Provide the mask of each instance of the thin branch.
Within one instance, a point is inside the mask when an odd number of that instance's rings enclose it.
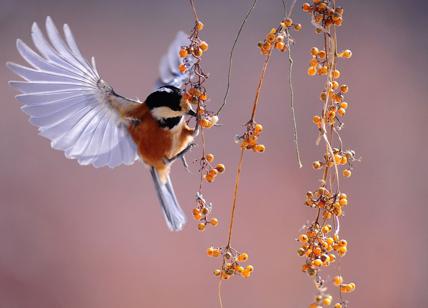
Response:
[[[219,115],[224,106],[226,105],[230,87],[231,79],[230,81],[231,77],[232,63],[234,50],[239,38],[242,31],[248,19],[256,5],[257,1],[258,0],[254,0],[252,5],[242,22],[242,23],[235,38],[234,42],[230,51],[229,58],[229,63],[227,79],[227,84],[225,93],[222,104],[216,113],[216,115]]]
[[[200,21],[199,20],[195,6],[194,1],[195,0],[189,0],[191,5],[194,16],[196,22]]]
[[[294,101],[294,91],[292,83],[292,79],[293,65],[294,62],[291,55],[291,47],[290,42],[291,41],[287,40],[288,53],[289,67],[289,77],[290,99],[290,107],[292,112],[293,126],[293,134],[296,152],[297,159],[299,167],[300,168],[304,167],[303,166],[301,161],[299,148],[298,139],[297,126],[295,114]]]
[[[231,212],[230,225],[229,223],[228,239],[226,247],[229,248],[231,243],[232,232],[236,207],[238,191],[239,187],[240,177],[241,172],[243,163],[243,158],[245,149],[243,147],[241,150],[237,171],[235,182],[235,187],[233,196],[233,200]]]

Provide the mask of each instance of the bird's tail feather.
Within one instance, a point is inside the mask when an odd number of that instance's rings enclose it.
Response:
[[[155,168],[151,167],[151,173],[163,212],[168,226],[171,231],[180,231],[185,223],[186,221],[185,215],[183,211],[177,201],[171,181],[169,176],[167,176],[164,183],[161,178],[160,174]]]

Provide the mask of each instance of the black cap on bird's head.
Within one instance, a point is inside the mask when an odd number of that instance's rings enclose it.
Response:
[[[147,97],[145,102],[148,107],[156,118],[166,118],[179,117],[185,114],[196,115],[190,107],[189,101],[183,99],[182,90],[178,88],[173,86],[168,85],[161,87]]]

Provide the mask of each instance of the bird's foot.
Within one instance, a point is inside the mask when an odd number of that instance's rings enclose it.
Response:
[[[185,160],[184,155],[193,148],[197,144],[192,143],[187,146],[187,147],[177,154],[171,158],[164,158],[164,162],[169,164],[174,162],[177,158],[181,158]],[[187,163],[187,161],[185,164],[186,167]]]

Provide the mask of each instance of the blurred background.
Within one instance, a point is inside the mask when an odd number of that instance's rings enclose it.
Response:
[[[206,195],[215,204],[214,215],[220,219],[220,225],[201,234],[192,219],[182,233],[171,233],[166,228],[149,174],[142,164],[110,170],[79,166],[75,161],[65,159],[63,153],[50,149],[49,141],[38,136],[37,129],[29,124],[7,81],[16,77],[0,64],[1,113],[0,137],[0,308],[60,308],[217,307],[217,281],[211,274],[221,261],[206,257],[206,247],[225,245],[235,170],[239,153],[233,139],[248,119],[263,58],[255,45],[283,17],[281,0],[259,1],[242,34],[235,54],[229,102],[221,119],[223,126],[207,133],[207,146],[227,168],[227,172],[206,188]],[[426,275],[428,255],[426,162],[427,72],[427,1],[380,1],[343,1],[345,20],[338,33],[340,49],[350,48],[353,52],[352,60],[341,62],[342,80],[351,87],[347,99],[350,105],[342,135],[346,148],[351,148],[364,159],[356,167],[351,178],[342,181],[343,190],[349,195],[350,204],[342,221],[342,235],[350,242],[349,253],[340,263],[345,280],[357,282],[357,290],[348,297],[352,307],[428,307]],[[300,271],[302,259],[296,255],[297,244],[294,240],[303,224],[314,217],[315,211],[304,206],[304,193],[317,187],[320,174],[311,168],[311,162],[320,158],[322,148],[315,145],[317,132],[310,120],[320,109],[319,95],[323,80],[306,75],[311,46],[321,46],[321,37],[314,34],[307,16],[297,9],[294,19],[304,25],[303,32],[296,33],[294,82],[298,127],[304,168],[299,169],[295,160],[289,104],[288,65],[286,55],[276,53],[268,70],[257,119],[266,127],[261,140],[267,147],[265,154],[248,153],[245,158],[232,244],[236,249],[248,252],[256,271],[248,281],[237,277],[223,284],[223,307],[306,307],[312,301],[315,290],[310,279]],[[24,64],[15,49],[15,41],[18,37],[30,44],[30,28],[33,20],[43,25],[47,15],[52,16],[58,25],[69,23],[85,57],[96,56],[99,72],[121,95],[143,98],[151,91],[158,74],[158,61],[178,30],[190,31],[194,23],[188,1],[0,0],[0,63],[12,61]],[[252,1],[197,1],[198,12],[205,26],[202,36],[211,46],[202,63],[211,76],[207,85],[213,111],[219,106],[225,92],[228,54],[241,21]],[[178,162],[173,169],[176,192],[187,213],[191,212],[198,183],[197,174],[189,175]],[[195,149],[188,159],[199,157],[199,149]]]

